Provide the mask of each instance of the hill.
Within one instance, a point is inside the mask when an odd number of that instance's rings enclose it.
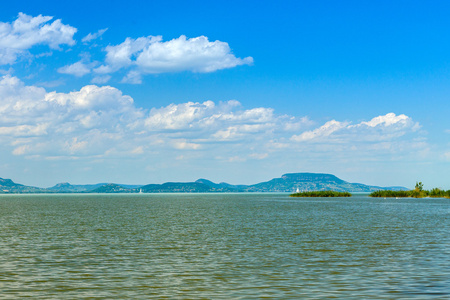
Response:
[[[105,184],[98,187],[92,190],[91,190],[87,192],[94,193],[130,193],[137,192],[133,189],[130,189],[120,185],[111,183],[109,184]]]
[[[248,186],[244,191],[251,192],[290,192],[298,190],[303,191],[317,191],[330,190],[342,192],[372,192],[372,191],[388,189],[383,187],[373,186],[357,183],[350,183],[339,178],[332,174],[314,173],[289,173],[281,176],[281,178],[275,178],[269,181]]]
[[[0,178],[0,193],[40,193],[45,192],[45,189],[37,188],[38,187],[27,186],[13,182],[11,179],[6,179]]]
[[[205,179],[200,179],[196,181],[212,187],[216,189],[223,188],[237,192],[292,192],[297,190],[304,191],[320,191],[331,190],[341,192],[370,192],[378,190],[384,190],[388,189],[395,190],[405,190],[405,187],[386,187],[372,186],[359,183],[350,183],[339,178],[332,174],[318,173],[288,173],[281,176],[281,178],[275,178],[269,181],[251,185],[233,185],[226,183],[217,184]]]
[[[211,182],[205,183],[201,181],[182,183],[174,182],[170,182],[162,184],[152,184],[141,187],[142,192],[147,193],[153,193],[176,192],[186,193],[185,192],[191,193],[195,192],[195,193],[218,192],[232,192],[236,191],[235,189],[226,187],[219,184],[215,184]]]
[[[274,178],[268,181],[250,185],[234,185],[223,182],[219,183],[215,183],[206,179],[199,179],[194,182],[169,182],[161,184],[150,184],[142,186],[138,185],[125,185],[121,184],[105,183],[82,185],[72,185],[69,183],[61,183],[47,189],[27,186],[15,183],[9,179],[4,179],[0,178],[0,193],[81,193],[85,192],[100,193],[136,193],[141,191],[144,193],[165,193],[169,192],[190,193],[229,192],[295,192],[296,190],[305,191],[320,191],[331,190],[341,192],[371,192],[379,190],[406,190],[406,188],[400,187],[386,187],[372,186],[359,183],[351,183],[343,180],[331,174],[319,173],[287,173],[278,178]]]
[[[67,183],[60,183],[50,188],[48,188],[48,190],[60,193],[73,193],[90,191],[100,187],[107,184],[107,183],[92,184],[86,185],[73,185],[69,183],[65,182]]]
[[[67,183],[59,183],[54,186],[47,189],[47,190],[60,193],[68,193],[91,192],[103,192],[102,189],[104,189],[106,193],[108,189],[109,190],[113,190],[115,189],[108,185],[115,185],[119,186],[123,189],[130,190],[131,193],[133,189],[139,188],[142,185],[127,185],[123,184],[103,183],[94,184],[78,185],[74,185]]]

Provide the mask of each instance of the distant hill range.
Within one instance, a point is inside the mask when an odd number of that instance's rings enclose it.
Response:
[[[172,192],[189,193],[230,192],[295,192],[296,190],[305,191],[315,191],[328,190],[354,192],[370,192],[378,190],[408,190],[404,187],[396,186],[386,187],[372,186],[359,183],[350,183],[339,178],[331,174],[313,173],[291,173],[283,175],[281,178],[275,178],[269,181],[259,183],[252,185],[233,185],[226,183],[215,183],[206,179],[199,179],[194,182],[169,182],[162,184],[134,185],[129,185],[109,183],[103,183],[84,185],[72,185],[68,183],[60,183],[50,188],[39,188],[15,183],[9,179],[4,179],[0,178],[0,193],[104,193],[167,193]]]

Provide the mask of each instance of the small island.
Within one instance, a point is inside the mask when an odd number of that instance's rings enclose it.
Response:
[[[396,198],[422,198],[426,197],[435,198],[450,198],[450,190],[445,191],[438,188],[434,188],[431,190],[423,190],[423,182],[417,182],[413,190],[403,190],[399,191],[387,190],[380,190],[373,192],[368,196],[373,197]]]
[[[310,191],[298,192],[290,195],[290,197],[351,197],[351,194],[348,192],[340,192],[328,190],[329,191]]]

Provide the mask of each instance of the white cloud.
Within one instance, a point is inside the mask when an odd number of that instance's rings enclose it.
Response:
[[[91,62],[90,55],[89,53],[83,53],[79,55],[81,56],[81,58],[78,62],[68,65],[62,67],[58,69],[58,73],[67,74],[73,75],[77,77],[81,77],[86,75],[90,73],[94,67],[98,65],[98,62],[96,61]],[[110,75],[106,75],[102,77],[105,77]]]
[[[254,154],[250,154],[249,157],[255,159],[260,160],[265,159],[269,156],[268,153],[252,153]]]
[[[137,84],[141,84],[142,82],[142,77],[140,72],[136,71],[132,70],[134,71],[129,71],[125,77],[121,80],[121,83]]]
[[[219,70],[253,63],[253,57],[237,58],[232,52],[227,42],[218,41],[210,42],[207,37],[203,36],[188,39],[184,34],[178,38],[163,42],[161,36],[156,36],[142,37],[135,39],[128,38],[122,43],[118,45],[106,47],[106,64],[95,69],[96,72],[102,74],[111,73],[123,68],[133,68],[126,76],[122,82],[141,83],[140,74],[152,74],[187,71],[202,73],[213,72]]]
[[[249,124],[229,126],[229,127],[222,130],[218,130],[217,132],[212,135],[212,137],[218,140],[227,141],[238,140],[243,139],[249,134],[256,133],[271,132],[276,125],[269,123],[264,124]]]
[[[43,151],[58,152],[63,152],[66,148],[73,152],[86,142],[101,143],[102,139],[114,139],[114,135],[120,136],[126,130],[119,124],[115,124],[119,120],[124,120],[125,125],[131,125],[134,119],[143,117],[142,112],[133,106],[133,101],[130,97],[122,95],[120,91],[111,87],[85,86],[79,91],[66,94],[53,92],[47,93],[44,88],[25,86],[19,79],[9,76],[4,76],[0,81],[0,133],[1,139],[9,140],[12,144],[18,141],[23,141],[27,143],[29,147],[21,147],[30,151]],[[68,144],[76,138],[77,143],[68,148]],[[20,137],[31,138],[24,140]],[[37,144],[41,145],[38,149]]]
[[[200,144],[190,143],[185,140],[177,140],[176,142],[175,140],[173,144],[176,149],[185,149],[196,150],[201,148],[201,146]]]
[[[211,101],[206,101],[202,103],[196,102],[190,102],[179,104],[172,104],[168,106],[160,108],[153,108],[145,120],[145,125],[147,130],[157,132],[170,132],[174,135],[180,135],[187,136],[194,139],[198,139],[208,143],[215,142],[229,142],[257,140],[264,140],[278,132],[283,133],[290,132],[292,128],[297,128],[308,126],[308,120],[303,118],[299,120],[293,117],[281,116],[275,115],[272,108],[256,108],[244,110],[240,110],[240,103],[234,100],[226,102],[222,102],[217,105]]]
[[[102,75],[98,76],[95,76],[91,81],[91,83],[98,84],[104,84],[108,82],[111,78],[111,76],[109,75]]]
[[[389,113],[383,116],[379,116],[374,118],[368,122],[360,122],[362,123],[358,125],[360,126],[365,125],[370,127],[383,126],[391,126],[395,124],[399,124],[403,125],[409,122],[411,122],[410,118],[403,114],[397,116],[393,113]]]
[[[15,155],[22,155],[26,154],[29,150],[30,146],[26,145],[22,146],[20,146],[14,149],[12,153]]]
[[[241,163],[246,161],[247,159],[245,157],[241,156],[234,156],[230,157],[226,160],[231,163],[237,162],[241,162]]]
[[[355,140],[370,142],[381,141],[386,141],[396,139],[409,133],[418,131],[421,127],[419,123],[415,122],[409,117],[403,114],[397,116],[393,113],[389,113],[385,115],[376,117],[369,121],[360,123],[349,127],[348,133],[352,135]]]
[[[339,122],[335,120],[332,120],[317,128],[311,131],[306,131],[299,135],[293,135],[290,140],[297,142],[307,142],[305,141],[332,143],[335,142],[349,142],[353,143],[358,142],[382,141],[391,140],[412,132],[416,131],[420,128],[419,124],[415,122],[409,117],[403,114],[397,116],[393,113],[388,113],[388,114],[376,117],[367,122],[364,121],[352,126],[349,122]]]
[[[40,81],[35,83],[36,86],[39,86],[47,88],[54,88],[65,84],[65,81],[62,79],[56,79],[58,80],[46,81]]]
[[[136,63],[145,73],[153,73],[174,72],[188,70],[195,72],[211,72],[222,69],[235,67],[235,66],[252,63],[253,59],[249,57],[243,59],[237,58],[232,54],[229,45],[225,42],[218,41],[210,42],[207,37],[203,36],[187,39],[185,35],[167,42],[153,41],[138,54],[136,58]]]
[[[299,135],[295,135],[290,138],[294,141],[298,142],[312,140],[330,136],[333,133],[345,127],[349,124],[345,122],[344,123],[333,120],[331,120],[320,127],[312,131],[307,131]]]
[[[77,29],[68,25],[64,25],[60,19],[50,22],[54,17],[40,15],[33,17],[19,12],[18,18],[13,23],[6,23],[0,22],[0,65],[11,64],[15,63],[18,57],[27,54],[29,49],[36,45],[47,45],[52,49],[59,50],[61,45],[74,45],[73,35],[76,33]]]
[[[101,37],[108,29],[109,28],[104,28],[106,29],[101,29],[94,33],[89,33],[89,34],[82,38],[82,42],[85,43],[87,43],[91,41]]]
[[[154,108],[148,111],[135,106],[132,98],[121,93],[118,89],[108,86],[99,87],[94,85],[85,86],[78,91],[68,93],[48,92],[43,88],[27,86],[17,78],[7,75],[0,79],[0,140],[14,146],[15,154],[37,154],[45,156],[72,155],[102,155],[119,151],[130,153],[145,152],[151,147],[169,147],[180,150],[202,150],[204,146],[224,142],[231,142],[244,139],[248,142],[259,140],[266,136],[272,136],[274,131],[285,132],[286,124],[297,123],[296,128],[302,121],[291,117],[275,115],[272,108],[242,109],[238,101],[233,100],[216,104],[211,101],[174,104],[159,108]]]
[[[4,70],[0,69],[0,75],[4,75],[11,74],[15,71],[10,67],[8,70]]]
[[[266,159],[281,155],[285,161],[290,156],[306,158],[328,157],[332,153],[352,159],[363,152],[367,158],[379,154],[408,153],[413,149],[418,152],[428,148],[426,140],[418,139],[416,129],[419,125],[406,116],[392,113],[353,125],[347,121],[330,121],[311,129],[312,123],[308,118],[282,115],[277,115],[272,108],[264,107],[245,109],[235,100],[216,103],[212,101],[179,103],[148,110],[135,106],[133,99],[114,87],[90,85],[69,93],[47,92],[44,88],[26,85],[16,77],[8,75],[0,77],[0,144],[14,155],[55,160],[59,157],[104,159],[110,156],[125,157],[132,155],[151,159],[155,157],[178,157],[188,150],[190,161],[197,152],[199,158],[235,162]]]
[[[76,63],[62,67],[57,70],[60,73],[65,74],[69,74],[73,75],[77,77],[81,77],[91,72],[91,68],[86,64],[82,61],[81,61],[76,62]]]
[[[157,109],[152,109],[148,117],[145,121],[145,124],[148,129],[153,131],[166,130],[184,130],[195,127],[198,127],[198,122],[202,120],[205,114],[211,115],[213,110],[215,109],[215,104],[211,101],[207,101],[203,103],[198,103],[190,102],[178,105],[172,104],[168,106]]]
[[[38,136],[47,134],[47,132],[48,124],[43,123],[45,124],[37,124],[33,126],[31,125],[24,125],[10,126],[0,127],[0,135],[26,136]]]
[[[131,154],[137,154],[135,155],[143,154],[144,152],[144,150],[143,146],[139,146],[135,148],[136,149],[131,150]]]

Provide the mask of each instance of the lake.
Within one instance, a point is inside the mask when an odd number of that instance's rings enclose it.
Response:
[[[450,199],[377,199],[362,195],[345,198],[289,198],[287,194],[85,194],[59,195],[0,195],[0,299],[27,297],[34,299],[58,299],[85,298],[106,299],[117,298],[142,299],[155,298],[198,299],[303,298],[319,299],[336,297],[346,299],[450,299]]]

